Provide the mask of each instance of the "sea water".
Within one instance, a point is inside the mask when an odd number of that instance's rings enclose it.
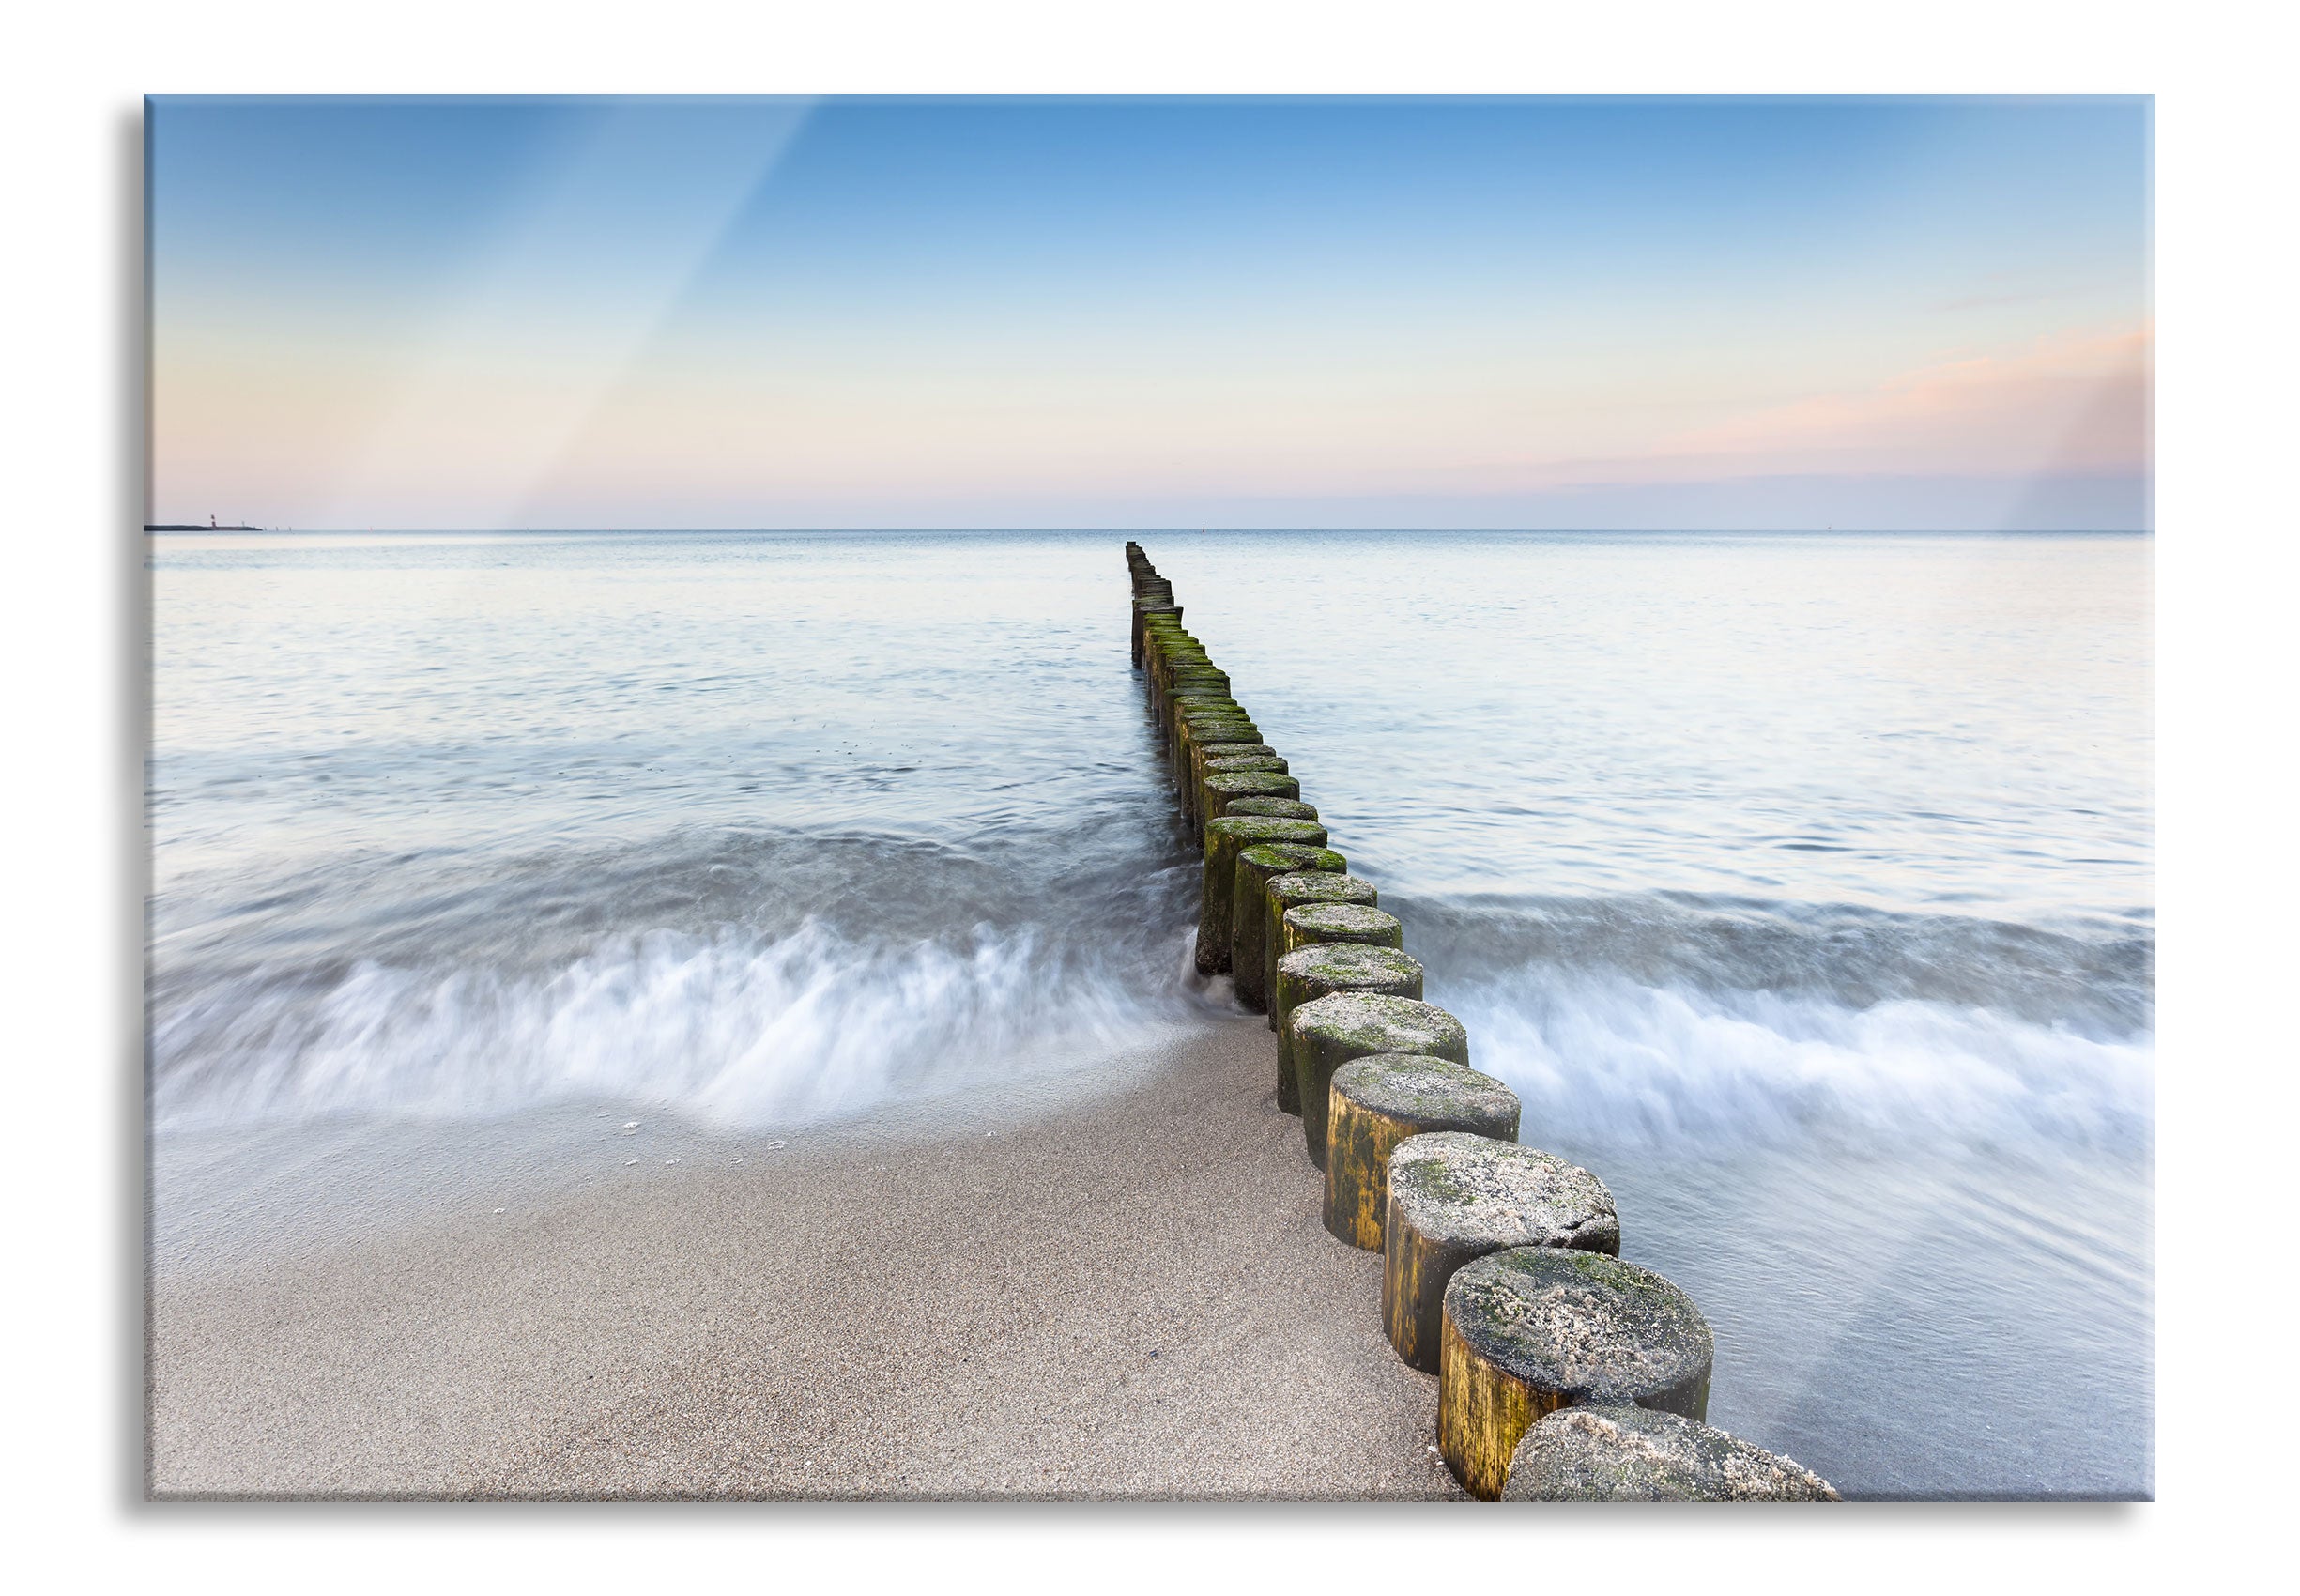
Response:
[[[2153,1489],[2151,545],[2139,537],[1136,533],[1352,863],[1403,919],[1434,1000],[1467,1022],[1475,1059],[1525,1099],[1525,1138],[1595,1168],[1620,1202],[1625,1250],[1692,1292],[1718,1336],[1711,1419],[1867,1495],[2145,1495]],[[257,1147],[303,1125],[441,1135],[576,1105],[625,1103],[728,1131],[846,1122],[1027,1077],[1084,1084],[1143,1042],[1259,1021],[1188,971],[1198,877],[1127,652],[1124,533],[639,534],[155,537],[149,1051],[155,1149]]]

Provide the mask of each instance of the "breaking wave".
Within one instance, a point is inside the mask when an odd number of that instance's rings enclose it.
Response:
[[[1731,902],[1656,896],[1490,904],[1396,902],[1430,974],[1430,992],[1468,1024],[1476,1063],[1511,1083],[1525,1102],[1527,1134],[1585,1142],[1779,1142],[1818,1134],[1894,1143],[2001,1144],[2034,1139],[2086,1145],[2145,1147],[2153,1122],[2153,935],[2124,921],[2051,929],[1946,915],[1892,913],[1852,907]]]
[[[1059,1067],[1154,1038],[1205,1009],[1205,996],[1174,979],[1174,944],[1192,872],[1106,842],[1099,857],[1079,837],[1050,837],[1009,859],[885,837],[762,836],[683,833],[642,849],[539,857],[474,881],[454,862],[342,865],[322,880],[271,883],[251,906],[276,928],[308,898],[313,921],[256,944],[236,934],[226,908],[182,893],[169,912],[185,928],[158,944],[151,998],[153,1111],[161,1127],[368,1112],[417,1115],[498,1114],[553,1101],[599,1097],[663,1105],[739,1126],[806,1122],[989,1078]]]
[[[156,1110],[162,1124],[365,1112],[427,1115],[495,1114],[539,1103],[592,1097],[667,1104],[706,1119],[744,1125],[799,1123],[856,1112],[895,1097],[938,1092],[1055,1053],[1092,1055],[1149,1037],[1185,1016],[1102,970],[1050,950],[1040,929],[1001,932],[985,925],[961,942],[871,947],[812,921],[763,944],[735,930],[706,937],[663,930],[616,941],[547,975],[408,969],[364,961],[320,988],[259,976],[214,991],[155,1027]]]
[[[254,906],[276,929],[253,951],[218,903],[178,903],[185,928],[156,958],[150,1038],[155,1117],[163,1126],[361,1113],[469,1116],[581,1097],[649,1102],[729,1125],[800,1123],[1079,1062],[1217,1020],[1219,998],[1187,974],[1197,871],[1158,846],[1065,834],[996,854],[868,836],[748,836],[682,833],[639,850],[537,859],[472,882],[453,861],[348,867],[325,881],[274,883]],[[1652,896],[1463,902],[1385,896],[1428,970],[1428,994],[1468,1024],[1476,1062],[1520,1091],[1528,1136],[1579,1143],[1783,1142],[1810,1137],[2002,1145],[2026,1140],[2144,1149],[2153,1126],[2153,934],[2127,921],[2053,930],[1955,916]],[[318,918],[297,933],[293,902],[301,896]],[[372,899],[356,938],[344,924]]]

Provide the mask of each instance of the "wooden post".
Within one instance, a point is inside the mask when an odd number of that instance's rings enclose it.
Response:
[[[1209,760],[1276,753],[1271,745],[1260,740],[1260,732],[1240,715],[1225,720],[1219,717],[1182,722],[1177,728],[1173,766],[1175,781],[1184,805],[1186,818],[1197,822],[1204,818],[1199,811],[1199,788]]]
[[[1222,805],[1229,797],[1254,796],[1298,798],[1299,781],[1287,775],[1287,761],[1280,756],[1274,754],[1231,754],[1226,751],[1232,744],[1215,745],[1216,756],[1199,761],[1204,772],[1190,801],[1186,804],[1186,813],[1194,817],[1193,836],[1205,819],[1218,818],[1224,810]],[[1217,800],[1217,790],[1207,786],[1221,777],[1238,775],[1288,776],[1291,790],[1274,790],[1242,793],[1232,790],[1227,783],[1219,791],[1220,801]]]
[[[1181,612],[1180,607],[1172,604],[1170,596],[1146,596],[1137,598],[1131,608],[1129,627],[1129,641],[1132,663],[1138,670],[1144,665],[1144,638],[1149,617],[1155,614],[1169,616],[1178,624]]]
[[[1602,1254],[1555,1248],[1517,1248],[1488,1254],[1457,1269],[1446,1290],[1440,1335],[1438,1449],[1456,1477],[1473,1496],[1489,1500],[1499,1496],[1514,1450],[1532,1424],[1556,1408],[1580,1405],[1639,1406],[1705,1420],[1713,1355],[1712,1333],[1685,1294],[1654,1271]]]
[[[1154,681],[1161,693],[1171,689],[1173,676],[1178,669],[1211,667],[1212,661],[1204,647],[1194,636],[1178,627],[1161,633],[1154,670]]]
[[[1352,876],[1311,875],[1274,877],[1265,883],[1263,911],[1265,923],[1262,938],[1265,961],[1264,989],[1272,998],[1268,1024],[1274,1032],[1278,1026],[1275,1009],[1276,963],[1282,952],[1282,916],[1287,910],[1306,902],[1346,902],[1375,906],[1379,894],[1371,884]],[[1290,1112],[1298,1113],[1290,1070],[1281,1070],[1280,1101]],[[1234,800],[1229,812],[1238,812]]]
[[[1268,895],[1258,886],[1250,900],[1234,905],[1239,929],[1234,940],[1242,956],[1250,947],[1270,981],[1272,1018],[1275,1023],[1275,974],[1282,958],[1304,947],[1353,944],[1403,951],[1403,927],[1394,917],[1370,905],[1330,901],[1298,905],[1280,915],[1275,928],[1271,927]],[[1292,919],[1297,909],[1318,916],[1301,926]],[[1275,949],[1265,944],[1274,928],[1280,942]],[[1418,992],[1397,994],[1418,996]]]
[[[1232,968],[1234,987],[1240,1003],[1251,1011],[1265,1011],[1272,997],[1263,979],[1269,966],[1263,943],[1266,930],[1264,884],[1270,877],[1297,873],[1327,873],[1339,875],[1346,872],[1346,858],[1337,851],[1265,843],[1239,851],[1232,894]],[[1225,814],[1237,804],[1255,800],[1238,798],[1225,803]]]
[[[1174,668],[1210,663],[1202,647],[1192,636],[1179,626],[1152,628],[1145,619],[1145,685],[1155,708],[1160,705],[1170,689],[1170,678]]]
[[[1245,770],[1286,774],[1289,768],[1287,760],[1265,744],[1212,744],[1197,761],[1202,774],[1208,775]],[[1245,751],[1250,747],[1266,750],[1262,752]]]
[[[1172,748],[1172,738],[1175,716],[1187,705],[1236,707],[1225,679],[1198,674],[1186,674],[1176,680],[1161,698],[1158,707],[1158,723]]]
[[[1414,1051],[1426,1050],[1374,1047],[1350,1051],[1305,1046],[1290,1021],[1296,1010],[1337,994],[1418,1001],[1422,995],[1422,968],[1418,961],[1398,950],[1352,944],[1305,947],[1279,959],[1274,990],[1281,1067],[1295,1076],[1296,1107],[1303,1119],[1307,1151],[1313,1163],[1322,1169],[1326,1159],[1327,1095],[1331,1072],[1350,1058],[1379,1051]]]
[[[1176,767],[1176,784],[1186,823],[1190,826],[1194,837],[1204,818],[1199,787],[1210,763],[1219,762],[1223,768],[1264,768],[1285,775],[1284,762],[1267,744],[1255,741],[1203,742],[1194,734],[1181,741],[1182,760]],[[1205,734],[1211,738],[1244,737],[1247,733],[1216,726]],[[1275,761],[1266,766],[1232,765],[1231,760],[1265,760]]]
[[[1193,700],[1187,701],[1165,729],[1168,757],[1177,783],[1187,796],[1192,785],[1190,752],[1201,742],[1214,746],[1242,741],[1261,743],[1262,737],[1250,714],[1234,700]]]
[[[1348,944],[1403,950],[1403,926],[1395,916],[1369,905],[1341,902],[1302,904],[1289,909],[1280,920],[1280,959],[1305,947]]]
[[[1434,1005],[1412,1000],[1360,992],[1337,992],[1298,1006],[1287,1019],[1280,1037],[1291,1039],[1287,1062],[1305,1057],[1310,1063],[1288,1072],[1297,1094],[1302,1081],[1315,1077],[1329,1095],[1332,1073],[1353,1059],[1379,1054],[1406,1054],[1445,1058],[1466,1067],[1469,1062],[1467,1033],[1457,1019]],[[1292,1113],[1301,1113],[1298,1094]]]
[[[1587,1405],[1556,1409],[1528,1427],[1513,1452],[1500,1499],[1513,1501],[1840,1501],[1831,1483],[1786,1456],[1774,1454],[1683,1415],[1641,1407]]]
[[[1208,759],[1255,757],[1246,751],[1266,747],[1250,723],[1216,721],[1186,725],[1178,741],[1180,754],[1173,763],[1175,784],[1185,823],[1196,837],[1207,815],[1203,812],[1204,799],[1199,790]]]
[[[1216,774],[1208,778],[1202,793],[1206,814],[1199,828],[1202,835],[1205,824],[1225,817],[1227,802],[1239,797],[1268,797],[1296,800],[1300,790],[1298,781],[1293,776],[1273,772],[1246,771]]]
[[[1203,799],[1197,786],[1207,759],[1217,759],[1232,747],[1270,747],[1243,711],[1226,715],[1196,715],[1175,727],[1171,763],[1173,789],[1182,805],[1182,819],[1193,834],[1211,818],[1200,811]]]
[[[1201,914],[1193,963],[1201,975],[1225,973],[1230,956],[1231,894],[1237,850],[1259,843],[1296,843],[1323,848],[1329,840],[1325,827],[1317,822],[1252,817],[1215,818],[1204,824]],[[1292,778],[1267,778],[1287,782]]]
[[[1225,691],[1218,693],[1193,688],[1161,705],[1157,721],[1170,758],[1177,771],[1184,768],[1181,760],[1180,730],[1185,722],[1193,726],[1218,722],[1242,722],[1250,727],[1252,717]]]
[[[1613,1198],[1599,1177],[1550,1153],[1466,1132],[1444,1131],[1408,1138],[1390,1156],[1385,1217],[1382,1310],[1386,1331],[1403,1361],[1430,1373],[1438,1370],[1441,1307],[1448,1283],[1457,1270],[1475,1258],[1510,1248],[1547,1247],[1618,1254],[1621,1235]]]
[[[1170,603],[1164,606],[1144,606],[1140,612],[1146,677],[1154,673],[1158,661],[1168,649],[1185,641],[1195,643],[1182,623],[1183,607]]]
[[[1350,1245],[1374,1251],[1383,1251],[1390,1154],[1408,1138],[1441,1131],[1462,1131],[1509,1143],[1517,1141],[1521,1109],[1516,1094],[1495,1079],[1445,1060],[1406,1055],[1373,1055],[1353,1060],[1337,1069],[1330,1082],[1325,1195],[1321,1218],[1329,1233]]]
[[[1300,801],[1270,798],[1239,798],[1228,800],[1224,808],[1227,816],[1249,816],[1315,821],[1320,817],[1314,806]]]

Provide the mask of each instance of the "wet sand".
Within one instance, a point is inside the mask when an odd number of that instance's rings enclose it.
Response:
[[[1380,1260],[1326,1235],[1298,1121],[1275,1107],[1269,1033],[1256,1021],[1231,1022],[1129,1064],[1124,1087],[1006,1124],[926,1113],[836,1134],[789,1133],[786,1148],[647,1168],[644,1179],[581,1180],[501,1213],[468,1201],[311,1245],[194,1268],[157,1266],[151,1298],[149,1484],[156,1496],[348,1496],[1461,1498],[1434,1452],[1435,1380],[1398,1362],[1378,1324]]]

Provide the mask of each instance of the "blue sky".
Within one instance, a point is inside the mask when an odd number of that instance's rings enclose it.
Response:
[[[2150,107],[2144,100],[406,100],[158,99],[148,111],[154,373],[153,514],[317,527],[1172,525],[2143,527],[2148,514]]]

